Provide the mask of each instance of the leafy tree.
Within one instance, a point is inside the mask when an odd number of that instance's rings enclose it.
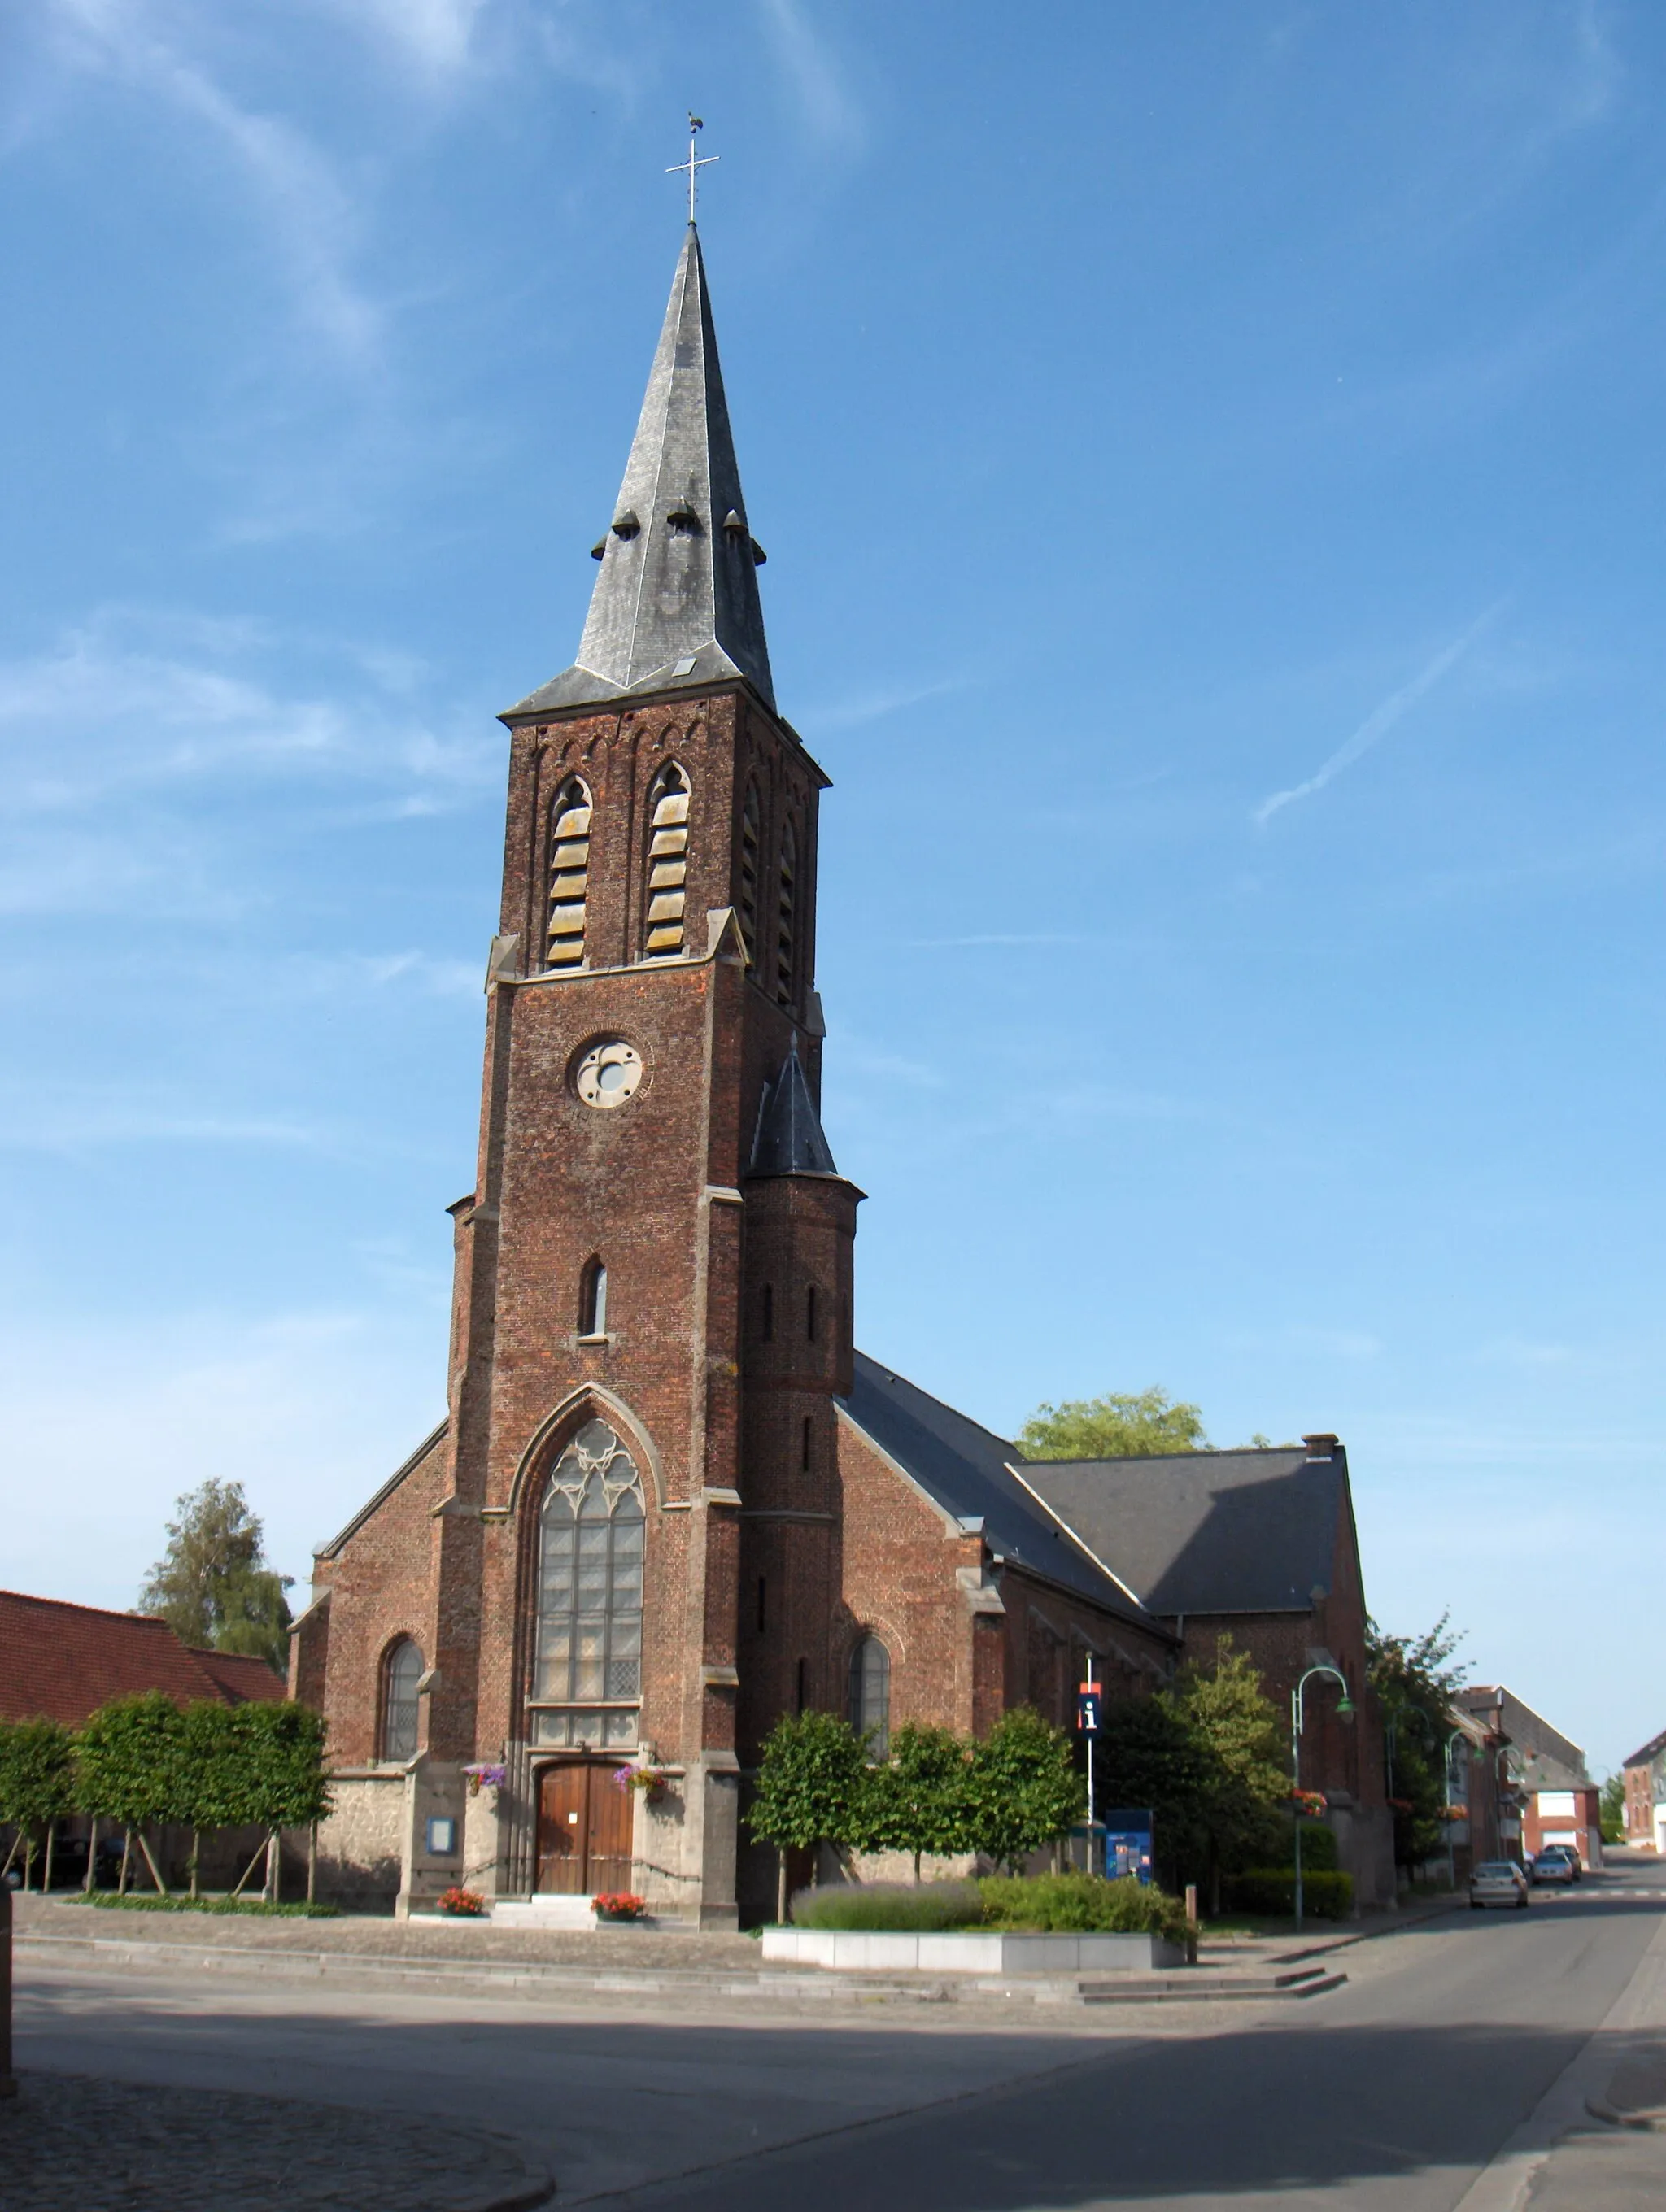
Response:
[[[76,1796],[81,1809],[97,1817],[112,1819],[125,1830],[129,1848],[124,1855],[122,1885],[125,1887],[132,1841],[137,1837],[159,1890],[166,1888],[143,1837],[146,1825],[185,1818],[188,1787],[185,1720],[180,1709],[161,1691],[112,1699],[89,1717],[76,1742]]]
[[[969,1770],[967,1750],[949,1729],[907,1723],[892,1735],[889,1760],[872,1771],[857,1841],[864,1850],[903,1850],[912,1853],[915,1881],[920,1881],[922,1853],[945,1855],[968,1849]]]
[[[331,1803],[324,1764],[325,1725],[321,1716],[297,1702],[252,1702],[229,1711],[227,1729],[226,1781],[219,1802],[232,1825],[258,1825],[267,1829],[266,1895],[276,1900],[278,1869],[277,1843],[282,1828],[307,1826],[327,1814]]]
[[[138,1611],[161,1617],[186,1644],[264,1658],[281,1674],[287,1670],[289,1609],[284,1594],[294,1580],[270,1570],[264,1555],[262,1523],[247,1505],[241,1483],[210,1480],[176,1501],[177,1519],[166,1523],[168,1544],[140,1594]]]
[[[1085,1810],[1085,1781],[1074,1766],[1071,1739],[1026,1705],[1006,1712],[987,1737],[973,1746],[969,1770],[967,1838],[970,1845],[1016,1874],[1029,1854],[1064,1834]]]
[[[1390,1636],[1373,1620],[1367,1623],[1367,1673],[1383,1711],[1390,1806],[1395,1814],[1395,1853],[1397,1864],[1414,1866],[1434,1856],[1444,1842],[1447,1829],[1439,1816],[1446,1800],[1444,1753],[1453,1726],[1451,1710],[1468,1670],[1454,1657],[1462,1636],[1450,1628],[1449,1613],[1444,1613],[1432,1626],[1418,1637]]]
[[[1099,1817],[1107,1807],[1148,1807],[1152,1813],[1155,1870],[1172,1887],[1189,1878],[1206,1859],[1207,1832],[1203,1813],[1216,1778],[1211,1759],[1187,1717],[1172,1697],[1161,1694],[1106,1701],[1101,1710],[1101,1729],[1096,1744],[1096,1794]]]
[[[1617,1772],[1608,1777],[1602,1786],[1599,1799],[1600,1832],[1604,1844],[1622,1844],[1626,1839],[1626,1810],[1624,1773]]]
[[[40,1718],[0,1725],[0,1821],[16,1827],[25,1852],[24,1887],[30,1887],[39,1831],[47,1830],[46,1884],[51,1882],[51,1823],[74,1809],[73,1738],[70,1730],[52,1720]]]
[[[782,1716],[764,1743],[752,1800],[745,1817],[754,1836],[775,1846],[779,1854],[779,1917],[786,1919],[787,1850],[815,1848],[825,1841],[842,1851],[857,1842],[866,1830],[870,1784],[866,1747],[842,1719],[812,1710],[796,1717]]]
[[[1230,1637],[1219,1638],[1213,1668],[1195,1661],[1183,1669],[1173,1694],[1163,1694],[1202,1757],[1203,1784],[1193,1812],[1192,1826],[1202,1846],[1211,1911],[1219,1912],[1220,1874],[1256,1863],[1275,1844],[1281,1826],[1274,1809],[1288,1794],[1287,1747],[1279,1713],[1262,1689],[1262,1677],[1246,1653],[1233,1651]]]
[[[1026,1457],[1036,1460],[1091,1459],[1182,1453],[1209,1448],[1200,1407],[1194,1403],[1170,1401],[1163,1389],[1154,1387],[1139,1394],[1111,1394],[1097,1398],[1042,1405],[1020,1430],[1018,1441]]]

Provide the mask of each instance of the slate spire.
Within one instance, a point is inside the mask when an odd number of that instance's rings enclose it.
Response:
[[[512,717],[639,693],[703,687],[737,676],[747,678],[773,709],[774,698],[756,570],[764,556],[750,534],[732,436],[698,234],[689,223],[634,441],[610,527],[595,550],[601,564],[575,665],[508,712]]]
[[[765,1089],[761,1103],[748,1173],[751,1176],[781,1176],[806,1174],[834,1176],[838,1173],[798,1054],[795,1039],[778,1079]]]

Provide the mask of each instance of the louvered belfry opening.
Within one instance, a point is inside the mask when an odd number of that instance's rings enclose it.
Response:
[[[575,776],[565,784],[551,805],[545,965],[550,969],[575,969],[584,962],[592,798],[582,781]]]
[[[684,946],[690,790],[685,775],[673,762],[663,769],[654,781],[650,800],[650,836],[647,896],[645,957],[654,959],[680,954]]]
[[[757,953],[757,934],[760,836],[760,808],[756,784],[748,783],[741,815],[738,892],[739,921],[749,966],[756,964]]]
[[[797,843],[790,822],[783,830],[780,860],[775,994],[781,1005],[790,1006],[793,998],[796,916]]]

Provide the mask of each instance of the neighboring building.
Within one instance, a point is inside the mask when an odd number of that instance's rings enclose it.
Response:
[[[1628,1844],[1643,1846],[1666,1856],[1666,1732],[1652,1739],[1625,1761],[1623,1768],[1626,1838]]]
[[[1455,1706],[1449,1712],[1444,1756],[1449,1809],[1463,1816],[1449,1823],[1447,1838],[1453,1875],[1462,1883],[1476,1863],[1520,1855],[1521,1813],[1506,1771],[1507,1746],[1481,1716]]]
[[[1529,1857],[1548,1844],[1568,1844],[1578,1850],[1584,1864],[1596,1869],[1602,1865],[1599,1789],[1590,1779],[1584,1753],[1504,1686],[1468,1686],[1456,1695],[1456,1705],[1501,1741],[1502,1774],[1499,1792],[1500,1855]]]
[[[1207,1659],[1224,1636],[1252,1657],[1281,1713],[1291,1714],[1292,1692],[1307,1668],[1330,1664],[1342,1673],[1357,1710],[1350,1723],[1337,1718],[1338,1690],[1323,1676],[1309,1684],[1304,1696],[1302,1781],[1327,1796],[1341,1866],[1353,1875],[1361,1905],[1391,1905],[1395,1894],[1392,1820],[1386,1801],[1381,1715],[1367,1679],[1366,1610],[1345,1449],[1333,1433],[1312,1435],[1296,1445],[1082,1462],[1024,1462],[1019,1477],[1146,1609],[1183,1633],[1187,1654]]]
[[[0,1720],[47,1718],[77,1728],[99,1707],[114,1697],[161,1690],[180,1703],[213,1699],[230,1705],[283,1698],[286,1686],[271,1667],[258,1659],[189,1647],[159,1618],[113,1612],[11,1592],[0,1592]]]
[[[1137,1529],[1074,1536],[1012,1447],[854,1350],[853,1242],[860,1192],[839,1174],[818,1115],[824,1026],[814,982],[820,770],[775,704],[749,525],[729,429],[699,243],[690,226],[575,665],[513,708],[501,926],[490,953],[477,1183],[457,1204],[447,1418],[316,1559],[312,1604],[293,1630],[291,1686],[328,1718],[337,1810],[319,1838],[326,1881],[413,1903],[461,1879],[494,1895],[633,1887],[664,1911],[716,1926],[764,1914],[774,1899],[774,1856],[746,1844],[739,1817],[745,1779],[776,1718],[812,1707],[843,1712],[879,1739],[908,1718],[980,1733],[1020,1700],[1062,1722],[1087,1659],[1114,1690],[1137,1695],[1169,1679],[1191,1635],[1120,1563]],[[1324,1470],[1294,1475],[1320,1501],[1293,1540],[1293,1609],[1262,1587],[1261,1553],[1245,1584],[1223,1562],[1214,1610],[1292,1656],[1334,1643],[1361,1696],[1363,1609],[1344,1462],[1329,1438]],[[1381,1802],[1365,1699],[1365,1738],[1335,1741],[1316,1698],[1309,1759],[1372,1820]],[[1233,1502],[1245,1533],[1282,1498],[1283,1455],[1262,1492]],[[667,1779],[654,1793],[619,1788],[622,1768],[652,1763]]]

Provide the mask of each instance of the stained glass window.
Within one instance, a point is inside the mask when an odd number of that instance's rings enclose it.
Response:
[[[381,1757],[389,1761],[404,1762],[415,1757],[418,1748],[418,1708],[417,1686],[424,1670],[421,1650],[412,1639],[404,1638],[392,1648],[385,1663]]]
[[[641,1482],[635,1462],[616,1432],[604,1421],[593,1418],[579,1431],[557,1462],[542,1511],[532,1699],[540,1705],[635,1701],[640,1698],[645,1515]]]

